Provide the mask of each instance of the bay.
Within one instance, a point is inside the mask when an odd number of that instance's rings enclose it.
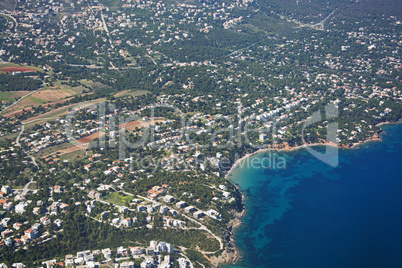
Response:
[[[345,268],[368,267],[402,267],[402,125],[383,125],[384,132],[382,136],[383,141],[366,143],[354,149],[339,149],[339,165],[333,168],[317,159],[304,149],[294,151],[273,153],[261,153],[249,158],[248,163],[254,158],[265,159],[285,159],[287,168],[281,168],[244,165],[233,170],[229,176],[230,180],[238,185],[246,197],[245,204],[247,212],[242,221],[242,226],[235,231],[236,244],[241,251],[243,258],[238,264],[224,266],[232,268],[247,267],[304,268],[341,267]]]

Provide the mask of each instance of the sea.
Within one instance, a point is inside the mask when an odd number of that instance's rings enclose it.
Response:
[[[339,164],[334,167],[323,162],[303,148],[294,151],[280,152],[275,154],[261,153],[254,156],[250,159],[256,158],[253,165],[245,165],[235,168],[229,175],[229,179],[239,186],[245,197],[246,216],[242,218],[242,225],[235,232],[234,236],[236,243],[242,254],[242,259],[235,265],[223,265],[227,268],[254,267],[289,268],[391,268],[402,267],[402,124],[396,125],[383,125],[382,141],[367,142],[353,149],[340,149],[338,153]],[[258,161],[267,157],[285,160],[287,166],[270,166],[261,162],[261,166],[254,166]],[[324,146],[313,149],[324,151]]]

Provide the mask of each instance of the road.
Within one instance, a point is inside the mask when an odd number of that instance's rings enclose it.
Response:
[[[219,250],[222,250],[224,247],[223,243],[221,238],[217,236],[204,225],[198,221],[182,213],[181,215],[188,219],[189,220],[201,226],[199,228],[195,228],[193,229],[203,230],[207,232],[214,237],[218,241],[220,245],[220,249]],[[139,197],[145,200],[153,203],[156,204],[162,205],[162,203],[156,201],[139,195],[136,195]],[[213,254],[217,252],[218,250],[212,252],[206,252],[200,251],[201,253],[206,254]],[[133,194],[126,192],[123,191],[123,193],[129,195],[134,196]],[[167,207],[170,209],[172,209],[173,208]],[[164,205],[166,206],[167,205],[163,204]]]
[[[23,132],[25,127],[24,123],[22,123],[21,130],[19,134],[16,139],[16,146],[20,147],[21,149],[20,138]],[[39,166],[37,165],[35,157],[34,157],[26,152],[26,151],[23,150],[27,156],[28,155],[31,159],[32,163],[39,169]],[[37,120],[33,120],[28,122],[27,123],[33,122],[31,121],[35,121]]]
[[[30,189],[29,190],[29,185],[33,183],[37,183],[34,181],[33,182],[33,177],[24,187],[22,190],[21,195],[24,196],[27,194]]]
[[[334,10],[326,17],[320,22],[316,24],[312,25],[309,26],[312,28],[317,28],[324,29],[324,25],[327,20],[338,10],[336,9]]]
[[[29,190],[30,192],[29,186],[30,184],[35,183],[36,183],[33,179],[32,177],[31,180],[21,189],[14,189],[14,192],[20,192],[21,197],[22,196],[25,196],[28,192]]]
[[[37,90],[31,92],[26,95],[22,96],[21,98],[14,102],[10,105],[5,108],[0,112],[2,112],[13,106],[25,98],[31,95],[40,90],[41,89],[37,89]]]
[[[224,249],[224,245],[222,239],[216,235],[204,225],[200,222],[182,213],[181,215],[187,219],[191,221],[200,226],[201,227],[195,228],[196,227],[188,228],[182,228],[185,229],[193,229],[206,231],[218,241],[220,245],[220,250]],[[121,192],[123,193],[134,197],[138,197],[157,205],[166,205],[151,199],[138,195],[136,196],[130,193],[123,191]],[[116,207],[122,207],[102,200],[96,200],[98,201],[105,204],[113,205]],[[199,251],[204,254],[213,254],[217,252],[219,250],[217,250],[212,252],[209,252]],[[172,209],[172,208],[168,206],[167,205],[168,209]],[[136,211],[131,209],[130,209],[126,208],[131,211]]]
[[[21,145],[19,141],[20,141],[20,138],[24,130],[25,126],[26,125],[22,124],[20,133],[19,134],[16,140],[16,146],[21,147]]]
[[[0,12],[0,15],[10,18],[14,21],[15,25],[15,29],[14,27],[15,32],[17,32],[18,22],[14,17],[9,14],[2,12]],[[16,2],[18,2],[17,0]]]

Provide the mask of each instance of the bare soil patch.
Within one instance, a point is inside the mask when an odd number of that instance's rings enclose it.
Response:
[[[94,140],[104,135],[106,133],[99,131],[94,133],[93,133],[90,135],[77,140],[79,142],[85,144],[85,143],[89,143]]]
[[[153,123],[161,123],[165,121],[165,119],[163,118],[155,118],[155,120],[151,121],[133,121],[123,124],[119,125],[120,128],[123,128],[127,130],[128,131],[132,131],[136,129],[137,128],[147,127],[151,125],[153,125]]]
[[[6,73],[15,72],[35,72],[39,70],[33,68],[21,66],[10,66],[8,67],[4,67],[0,68],[0,71],[2,71]]]

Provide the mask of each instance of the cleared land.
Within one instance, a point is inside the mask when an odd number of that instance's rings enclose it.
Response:
[[[64,149],[61,149],[47,155],[43,156],[43,158],[49,158],[54,157],[56,156],[61,158],[62,159],[71,159],[71,157],[67,157],[73,153],[81,151],[84,155],[85,148],[84,148],[80,146],[75,146],[69,143],[68,145],[72,146]]]
[[[149,91],[143,90],[123,90],[125,91],[121,91],[115,94],[114,93],[114,97],[118,98],[119,97],[132,96],[134,97],[144,95],[148,93],[149,93]]]
[[[31,118],[24,121],[22,122],[25,124],[29,124],[29,125],[38,123],[61,117],[61,116],[66,115],[69,111],[69,110],[73,108],[77,110],[78,109],[82,109],[106,100],[105,98],[101,98],[101,99],[92,100],[92,101],[83,102],[79,104],[71,104],[63,107],[57,108],[53,110],[48,112]]]
[[[23,113],[23,110],[27,111],[31,111],[33,107],[37,107],[41,105],[46,107],[47,105],[54,106],[59,103],[61,104],[72,98],[75,95],[80,94],[86,89],[83,87],[71,87],[67,85],[62,85],[59,81],[55,86],[51,87],[46,87],[23,99],[14,105],[3,112],[3,116],[9,118],[14,117]],[[12,95],[6,94],[10,92],[0,92],[0,96],[0,100],[4,100],[1,98],[3,95],[6,101],[6,97],[10,101],[15,100],[15,98],[20,98],[30,93],[26,91],[20,91],[18,92],[14,91]]]
[[[128,206],[131,201],[133,198],[133,196],[128,196],[130,195],[124,196],[122,195],[117,192],[113,192],[103,197],[105,198],[102,198],[104,201],[112,203],[117,205],[124,206]]]
[[[30,93],[30,91],[9,91],[5,92],[0,92],[0,101],[14,101],[14,100],[22,97]]]
[[[119,125],[120,128],[123,128],[127,130],[128,131],[132,131],[136,129],[137,128],[141,129],[143,127],[147,127],[153,124],[154,123],[161,123],[165,121],[167,119],[163,118],[155,118],[155,120],[151,121],[146,121],[148,122],[142,121],[133,121],[123,124]]]
[[[98,132],[93,133],[90,135],[77,140],[80,143],[84,144],[88,144],[94,140],[104,135],[106,133],[102,132],[98,131]]]
[[[18,72],[33,72],[40,71],[40,69],[39,68],[35,68],[22,66],[11,66],[7,67],[1,67],[0,70],[1,71],[5,73]]]
[[[77,140],[80,144],[78,145],[73,144],[75,143],[65,143],[58,145],[49,147],[42,150],[36,154],[36,156],[44,158],[59,157],[73,153],[79,151],[85,151],[88,147],[91,141],[92,141],[104,135],[104,132],[95,132],[95,133]]]

